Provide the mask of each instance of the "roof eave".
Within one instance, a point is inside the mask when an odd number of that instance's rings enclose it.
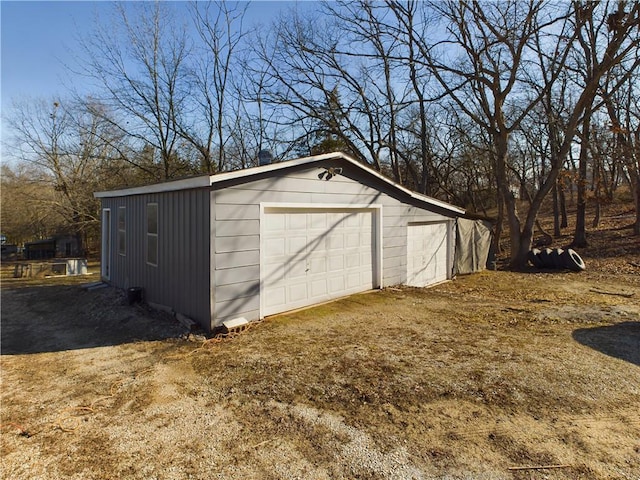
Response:
[[[106,198],[145,194],[165,192],[197,188],[207,187],[211,185],[210,175],[195,177],[179,180],[175,180],[167,182],[135,187],[126,188],[117,190],[97,192],[93,193],[95,198]]]
[[[383,182],[402,192],[411,198],[451,212],[456,215],[463,215],[465,210],[450,204],[410,190],[386,177],[370,167],[359,162],[350,156],[340,152],[334,152],[312,156],[304,157],[292,160],[212,175],[207,175],[144,186],[94,193],[95,198],[106,198],[174,191],[186,189],[207,187],[224,182],[243,178],[247,179],[252,176],[319,162],[326,160],[341,159],[363,170]]]

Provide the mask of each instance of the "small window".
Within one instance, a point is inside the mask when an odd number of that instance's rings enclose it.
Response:
[[[154,266],[158,265],[158,203],[149,203],[147,206],[147,212],[146,216],[147,222],[147,263]]]
[[[123,256],[126,255],[126,207],[119,207],[118,210],[118,253]]]

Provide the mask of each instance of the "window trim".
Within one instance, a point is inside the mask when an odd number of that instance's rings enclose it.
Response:
[[[145,212],[146,233],[145,251],[146,262],[148,266],[158,267],[158,261],[159,247],[158,243],[159,235],[159,207],[157,202],[147,202]],[[155,206],[155,214],[156,232],[154,233],[149,231],[149,207]],[[155,257],[156,263],[151,262],[149,257],[150,251],[150,239],[155,237]]]
[[[117,239],[118,241],[117,245],[118,255],[122,256],[126,256],[126,243],[127,239],[126,230],[126,206],[119,206],[118,208],[117,227],[118,235]],[[122,213],[122,227],[120,221],[120,217]],[[120,241],[122,237],[122,242]]]
[[[101,250],[101,277],[107,280],[110,280],[111,270],[111,261],[113,248],[111,208],[102,208],[102,227]]]

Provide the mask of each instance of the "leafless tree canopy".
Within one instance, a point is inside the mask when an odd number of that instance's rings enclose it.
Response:
[[[77,68],[94,90],[90,96],[17,103],[6,119],[15,136],[18,163],[3,170],[3,189],[11,193],[17,178],[29,178],[29,184],[47,184],[40,201],[53,213],[55,228],[42,219],[24,218],[36,236],[63,226],[82,236],[96,227],[97,208],[88,191],[256,166],[258,151],[269,148],[279,161],[298,156],[340,150],[410,188],[478,212],[498,212],[498,228],[509,223],[512,267],[521,266],[532,243],[535,223],[544,199],[552,194],[556,213],[555,235],[566,227],[566,195],[577,189],[578,224],[574,242],[584,245],[587,226],[583,209],[587,193],[602,201],[622,184],[627,184],[636,201],[635,234],[640,233],[640,110],[638,68],[640,61],[640,4],[624,0],[596,2],[560,2],[531,0],[469,1],[337,1],[292,6],[268,24],[249,25],[250,5],[225,2],[189,4],[188,15],[175,15],[176,4],[148,3],[116,5],[111,19],[99,19],[92,34],[80,42]],[[23,238],[25,227],[15,227],[14,239]]]

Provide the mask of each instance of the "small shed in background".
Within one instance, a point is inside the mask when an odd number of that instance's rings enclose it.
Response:
[[[83,255],[80,247],[80,243],[75,235],[58,235],[53,237],[24,243],[24,258],[27,260],[42,260],[56,258],[60,258],[79,257]]]
[[[24,258],[27,260],[37,260],[50,259],[55,257],[56,245],[54,238],[48,238],[24,243]]]

